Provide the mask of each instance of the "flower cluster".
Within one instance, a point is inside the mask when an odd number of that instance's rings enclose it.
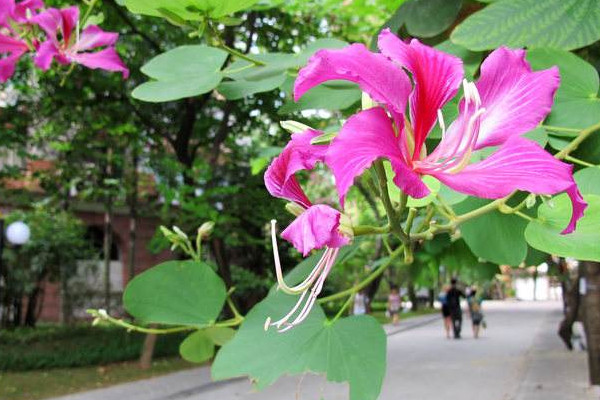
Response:
[[[92,69],[102,69],[110,71],[121,72],[124,78],[128,77],[129,71],[118,55],[114,47],[118,37],[117,33],[105,32],[96,25],[89,25],[81,30],[79,9],[76,5],[62,9],[45,8],[42,0],[25,0],[17,3],[13,0],[0,0],[0,7],[0,62],[0,82],[6,82],[14,73],[16,65],[20,58],[27,53],[34,53],[34,64],[39,68],[45,71],[49,69],[54,59],[60,64],[65,65],[76,63]]]
[[[361,44],[354,44],[340,50],[319,50],[300,71],[294,86],[294,96],[297,100],[310,89],[328,80],[346,80],[356,83],[375,103],[374,107],[360,111],[348,119],[330,145],[311,145],[310,140],[322,133],[311,130],[294,135],[282,153],[272,162],[265,175],[266,187],[273,196],[291,200],[305,209],[281,235],[305,255],[313,249],[327,248],[321,260],[307,279],[291,289],[283,281],[274,237],[275,258],[279,287],[289,293],[301,293],[299,303],[285,318],[273,324],[279,328],[293,326],[305,318],[316,297],[340,247],[349,242],[352,229],[341,229],[340,219],[343,214],[327,205],[311,205],[295,178],[296,171],[313,168],[318,161],[324,162],[334,175],[341,207],[355,178],[359,176],[378,159],[388,159],[394,173],[393,182],[405,193],[415,198],[424,198],[429,192],[421,176],[430,175],[456,191],[473,196],[490,199],[502,198],[519,189],[544,196],[566,191],[572,202],[572,217],[563,233],[571,233],[587,207],[573,179],[571,165],[559,161],[537,144],[521,136],[539,125],[550,112],[560,79],[557,67],[534,72],[525,58],[525,51],[502,47],[492,52],[481,64],[479,80],[475,83],[464,80],[462,61],[456,57],[425,45],[414,39],[406,44],[388,30],[383,30],[378,39],[379,53],[373,53]],[[462,88],[463,95],[457,118],[446,129],[441,110]],[[441,124],[442,138],[436,149],[428,153],[424,142],[436,123]],[[485,159],[473,162],[474,152],[492,146],[494,152]],[[305,305],[296,318],[289,322],[303,300]]]

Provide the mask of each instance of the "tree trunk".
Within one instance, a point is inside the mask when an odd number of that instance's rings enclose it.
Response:
[[[157,339],[157,334],[147,334],[145,338],[139,363],[141,369],[148,369],[151,367],[153,356],[155,346]]]
[[[131,175],[131,181],[129,187],[128,201],[129,209],[129,237],[128,272],[129,281],[131,281],[135,275],[136,242],[137,220],[138,194],[139,175],[137,170],[138,164],[138,158],[137,149],[133,149],[131,159],[132,168]]]
[[[109,202],[105,204],[104,227],[104,241],[103,245],[104,261],[104,302],[106,311],[110,314],[111,304],[111,293],[110,270],[111,257],[112,239],[112,208]]]
[[[580,298],[579,289],[580,291],[579,280],[583,267],[578,268],[579,273],[575,278],[571,279],[567,276],[562,283],[564,310],[564,318],[559,325],[558,334],[561,338],[569,350],[572,350],[572,334],[573,324],[577,319],[579,312]]]
[[[429,288],[428,293],[428,304],[429,308],[434,308],[435,295],[435,291],[433,288]]]
[[[416,293],[414,284],[411,280],[411,282],[409,282],[407,286],[409,299],[411,303],[411,311],[417,311],[418,309],[418,305]]]
[[[585,279],[585,294],[582,300],[584,325],[585,329],[588,354],[589,377],[591,385],[600,385],[600,263],[596,262],[586,261],[580,263],[580,268],[583,267],[583,276]]]
[[[35,288],[33,290],[29,295],[27,305],[24,324],[29,327],[35,327],[37,314],[37,307],[39,296],[41,292],[41,283],[37,283]]]

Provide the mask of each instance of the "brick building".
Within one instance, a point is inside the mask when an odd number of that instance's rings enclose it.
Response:
[[[111,295],[116,305],[120,304],[121,295],[129,279],[128,262],[131,245],[129,236],[130,228],[130,217],[125,207],[115,207],[113,211],[113,241],[110,268]],[[139,216],[136,222],[136,247],[134,265],[135,275],[155,265],[171,258],[171,254],[168,250],[155,254],[148,249],[148,244],[153,236],[160,222],[158,218],[151,216]],[[104,233],[104,211],[101,204],[89,203],[77,201],[75,196],[71,206],[72,212],[88,227],[88,236],[100,252]],[[82,278],[82,282],[89,287],[90,295],[74,308],[74,318],[86,318],[85,309],[103,307],[104,273],[104,263],[101,259],[94,262],[94,274],[88,274]],[[52,163],[47,161],[27,162],[26,174],[20,180],[5,180],[2,184],[3,189],[26,192],[34,199],[43,195],[43,191],[35,178],[35,171],[52,168]],[[59,284],[51,282],[44,282],[43,295],[39,312],[39,320],[55,322],[61,320],[62,305]],[[27,206],[11,204],[5,200],[0,200],[0,211],[3,215],[17,208],[26,208]],[[149,179],[140,180],[144,185],[143,191],[148,195],[149,185]],[[82,265],[90,261],[82,260]]]

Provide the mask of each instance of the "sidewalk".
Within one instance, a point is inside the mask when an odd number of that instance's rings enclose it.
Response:
[[[388,370],[380,400],[431,400],[443,397],[453,400],[477,398],[483,400],[591,400],[600,398],[587,383],[587,369],[586,352],[567,352],[554,332],[561,317],[560,307],[553,304],[506,302],[487,302],[486,307],[492,326],[480,341],[473,341],[466,330],[463,341],[448,340],[443,338],[443,330],[440,315],[432,314],[402,320],[398,326],[385,325],[388,336]],[[223,382],[211,382],[209,367],[201,367],[159,377],[61,397],[55,400],[295,400],[299,378],[283,378],[263,392],[254,391],[246,377]],[[303,378],[301,400],[316,400],[323,396],[329,400],[347,400],[347,385],[324,383],[324,379],[310,374]]]
[[[242,380],[247,381],[246,377],[227,381],[213,382],[210,375],[210,368],[205,366],[191,369],[153,378],[121,384],[105,388],[58,397],[50,400],[174,400],[185,399]],[[399,325],[395,326],[388,324],[383,327],[389,336],[430,324],[440,319],[439,314],[432,314],[409,318],[401,321]]]

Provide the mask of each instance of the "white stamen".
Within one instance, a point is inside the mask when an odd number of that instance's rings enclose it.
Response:
[[[275,267],[278,284],[278,288],[282,290],[284,293],[291,294],[298,294],[304,291],[310,287],[316,279],[321,270],[324,268],[324,256],[319,262],[304,281],[293,287],[289,287],[285,282],[280,261],[277,242],[276,231],[276,220],[271,220],[271,233]]]
[[[443,138],[446,134],[446,127],[442,111],[440,110],[442,109],[438,109],[437,113],[438,117],[438,122],[442,131],[442,136]]]

